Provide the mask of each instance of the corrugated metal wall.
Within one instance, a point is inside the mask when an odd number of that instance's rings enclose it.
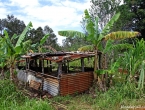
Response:
[[[43,91],[46,91],[53,96],[62,95],[64,96],[65,95],[77,93],[79,93],[83,92],[87,90],[92,86],[93,80],[93,72],[81,72],[77,73],[63,74],[62,75],[60,78],[61,79],[58,79],[54,77],[49,77],[45,78],[43,77],[39,78],[35,76],[33,72],[29,72],[27,73],[24,72],[20,74],[27,75],[26,80],[26,82],[29,82],[29,87],[30,87],[36,90],[40,90],[43,89]],[[22,79],[21,81],[23,81]]]
[[[48,93],[52,95],[53,96],[54,96],[58,95],[59,91],[59,83],[58,79],[51,78],[48,78],[44,79],[43,87],[43,91],[48,91]]]
[[[78,93],[83,92],[87,90],[92,86],[93,80],[93,73],[91,72],[82,72],[80,73],[75,73],[64,75],[61,77],[60,82],[60,86],[59,84],[60,90],[60,95],[64,95]]]

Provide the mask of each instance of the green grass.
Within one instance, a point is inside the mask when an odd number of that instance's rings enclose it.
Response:
[[[52,99],[53,101],[58,102],[64,105],[69,109],[67,110],[118,110],[122,107],[120,106],[130,106],[128,105],[137,106],[144,105],[145,100],[144,97],[145,95],[143,91],[139,91],[136,87],[135,84],[116,84],[115,86],[111,88],[107,91],[103,93],[101,92],[97,92],[97,89],[96,91],[96,95],[95,99],[91,94],[82,94],[74,96],[69,96],[61,97],[63,96],[58,96]]]
[[[18,90],[17,89],[14,84],[13,84],[8,80],[0,80],[0,109],[3,110],[53,110],[53,108],[50,103],[50,102],[36,99],[30,99],[22,94],[23,93]]]
[[[122,107],[120,106],[143,106],[145,101],[145,95],[143,90],[141,90],[137,89],[135,84],[131,83],[124,84],[120,83],[118,83],[107,91],[103,93],[96,90],[96,95],[95,99],[92,95],[93,94],[80,94],[68,96],[57,96],[53,98],[45,100],[39,99],[31,99],[26,96],[25,97],[21,91],[16,88],[14,84],[13,84],[8,80],[0,80],[0,109],[3,110],[118,110]],[[126,110],[124,109],[123,109],[121,110]]]

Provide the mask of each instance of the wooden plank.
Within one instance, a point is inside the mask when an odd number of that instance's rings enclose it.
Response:
[[[31,80],[29,86],[30,87],[36,90],[39,90],[41,85],[41,83],[33,80]]]

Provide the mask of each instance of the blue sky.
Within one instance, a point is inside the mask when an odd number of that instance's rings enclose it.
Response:
[[[60,30],[77,30],[81,31],[80,21],[81,21],[83,15],[83,11],[90,8],[90,0],[0,0],[0,19],[5,18],[8,14],[10,15],[14,14],[13,15],[19,19],[24,21],[26,25],[30,22],[28,21],[32,21],[34,29],[40,26],[43,28],[46,25],[50,26],[54,31],[58,38],[58,43],[62,44],[62,39],[66,38],[58,36],[57,32]]]

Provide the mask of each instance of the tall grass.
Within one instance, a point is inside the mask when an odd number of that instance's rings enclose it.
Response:
[[[79,94],[75,96],[69,96],[61,97],[63,96],[58,96],[52,99],[53,101],[58,102],[66,106],[67,106],[68,110],[117,110],[121,109],[121,106],[131,106],[129,105],[135,106],[139,106],[145,104],[142,102],[145,102],[144,95],[144,91],[140,91],[137,87],[137,85],[133,83],[128,83],[124,84],[118,83],[120,84],[117,84],[113,87],[108,90],[109,91],[103,92],[98,92],[96,89],[96,97],[94,97],[90,94]]]
[[[53,109],[49,102],[48,101],[44,101],[40,99],[41,100],[31,99],[30,99],[22,94],[23,93],[19,91],[13,83],[10,82],[12,81],[6,80],[0,80],[0,109],[3,110],[53,110]]]

